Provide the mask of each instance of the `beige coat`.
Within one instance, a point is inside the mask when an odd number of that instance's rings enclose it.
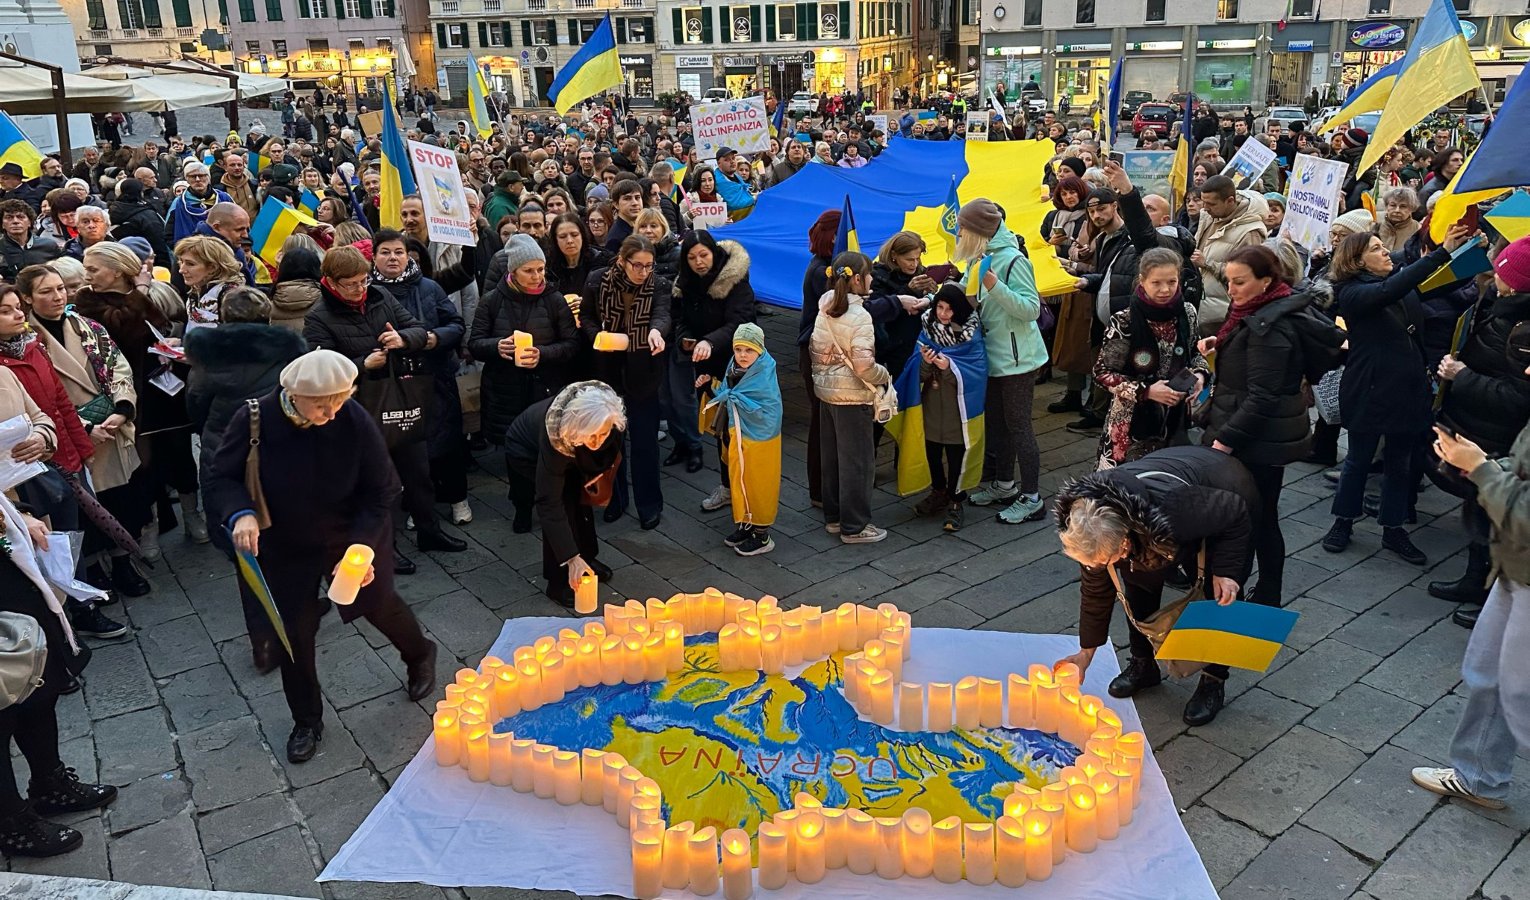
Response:
[[[42,433],[50,451],[57,447],[57,433],[52,419],[40,409],[16,376],[7,368],[0,365],[0,421],[5,421],[20,415],[26,416],[31,422],[33,431]]]
[[[836,405],[874,405],[878,397],[872,385],[886,384],[891,380],[887,369],[875,361],[875,329],[873,320],[863,306],[863,298],[854,294],[849,294],[849,306],[845,314],[837,318],[828,317],[823,311],[833,299],[833,292],[826,292],[819,302],[819,310],[809,344],[815,393],[821,402]]]
[[[307,312],[320,300],[321,292],[318,282],[310,279],[296,279],[278,283],[273,292],[272,299],[273,307],[269,324],[278,325],[302,333]]]
[[[1196,237],[1197,248],[1202,254],[1201,268],[1204,282],[1204,296],[1199,310],[1201,334],[1214,334],[1226,318],[1230,302],[1222,275],[1223,266],[1233,251],[1241,247],[1263,244],[1269,232],[1263,220],[1269,206],[1262,196],[1252,191],[1238,191],[1238,204],[1232,215],[1225,219],[1215,219],[1208,213],[1202,211]]]
[[[77,407],[84,406],[104,390],[98,382],[81,344],[81,336],[88,333],[84,320],[75,313],[65,315],[65,340],[61,343],[33,317],[29,316],[33,330],[53,365],[72,403]],[[119,428],[115,440],[95,444],[95,453],[87,462],[95,491],[100,492],[124,485],[140,465],[133,423],[128,423]],[[110,395],[114,403],[125,401],[137,407],[137,397],[131,369],[123,353],[115,352]]]

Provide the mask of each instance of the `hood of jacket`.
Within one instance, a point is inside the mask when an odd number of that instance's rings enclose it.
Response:
[[[1253,331],[1262,336],[1268,333],[1276,321],[1284,317],[1301,311],[1309,306],[1320,308],[1331,301],[1331,286],[1324,282],[1311,283],[1305,290],[1271,302],[1249,316],[1244,320]]]
[[[257,323],[228,323],[215,328],[200,328],[192,330],[186,337],[187,352],[197,363],[213,367],[225,367],[255,364],[268,365],[289,360],[307,352],[307,343],[299,333],[287,328]]]
[[[311,279],[295,279],[278,283],[273,291],[272,300],[274,309],[284,314],[300,316],[304,314],[320,299],[321,293],[319,281]]]
[[[1067,528],[1073,504],[1080,499],[1091,499],[1104,502],[1120,513],[1129,530],[1132,549],[1128,556],[1132,561],[1145,564],[1149,568],[1157,568],[1176,558],[1179,547],[1169,516],[1156,503],[1134,475],[1114,470],[1105,470],[1069,480],[1056,494],[1054,510],[1060,532]]]
[[[750,258],[744,247],[736,241],[728,240],[720,240],[717,246],[727,254],[727,260],[707,290],[707,294],[710,298],[718,300],[726,298],[730,292],[748,277]],[[681,279],[676,278],[672,290],[672,295],[678,298],[682,296]]]
[[[1006,249],[1018,252],[1018,243],[1015,235],[1005,222],[1001,222],[998,229],[990,239],[986,247],[989,253],[995,253]]]
[[[1225,219],[1216,219],[1203,212],[1203,223],[1200,229],[1198,241],[1223,239],[1234,240],[1245,231],[1253,229],[1266,229],[1264,218],[1268,211],[1268,205],[1261,194],[1250,191],[1238,191],[1239,202],[1233,213]]]

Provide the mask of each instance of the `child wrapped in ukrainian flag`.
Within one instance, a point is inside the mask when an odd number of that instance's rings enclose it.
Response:
[[[733,338],[733,357],[722,380],[699,377],[698,388],[711,381],[711,396],[701,410],[701,431],[715,430],[725,448],[721,458],[722,476],[729,486],[735,529],[723,542],[741,556],[761,555],[775,549],[769,532],[778,512],[781,474],[781,432],[783,408],[775,361],[766,348],[763,329],[752,321],[738,325]]]

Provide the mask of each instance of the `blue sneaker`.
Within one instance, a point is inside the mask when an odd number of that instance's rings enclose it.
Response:
[[[1007,524],[1018,524],[1039,519],[1045,514],[1046,507],[1039,494],[1033,495],[1027,495],[1021,494],[1010,505],[997,514],[997,519],[1001,522]]]

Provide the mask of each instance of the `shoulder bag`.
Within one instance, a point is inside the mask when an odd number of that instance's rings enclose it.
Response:
[[[258,527],[263,530],[271,526],[270,516],[260,477],[259,448],[261,437],[261,421],[259,401],[255,399],[246,399],[246,404],[249,411],[250,421],[249,450],[245,465],[244,480],[246,489],[250,496]]]
[[[1139,620],[1133,614],[1126,596],[1121,578],[1115,564],[1107,566],[1119,602],[1126,614],[1129,624],[1148,639],[1156,655],[1189,603],[1203,599],[1206,576],[1206,550],[1203,542],[1197,558],[1195,577],[1189,589],[1178,599],[1161,607],[1149,616]],[[1206,663],[1181,660],[1165,660],[1166,667],[1170,677],[1185,678],[1205,667]],[[1184,479],[1169,472],[1149,471],[1135,475],[1139,479],[1157,476],[1172,479],[1188,486]]]
[[[25,613],[0,612],[0,709],[9,708],[25,701],[44,681],[43,675],[48,653],[45,632],[37,620]]]
[[[863,385],[874,393],[875,397],[873,404],[874,421],[879,424],[885,424],[899,412],[899,400],[896,390],[890,381],[882,385],[873,385],[856,375]],[[845,349],[831,329],[830,334],[846,367],[854,375],[854,368]]]
[[[401,374],[394,352],[388,354],[388,370],[385,378],[361,378],[357,398],[379,426],[389,450],[425,441],[428,431],[429,403],[433,389],[432,378],[427,374]]]

